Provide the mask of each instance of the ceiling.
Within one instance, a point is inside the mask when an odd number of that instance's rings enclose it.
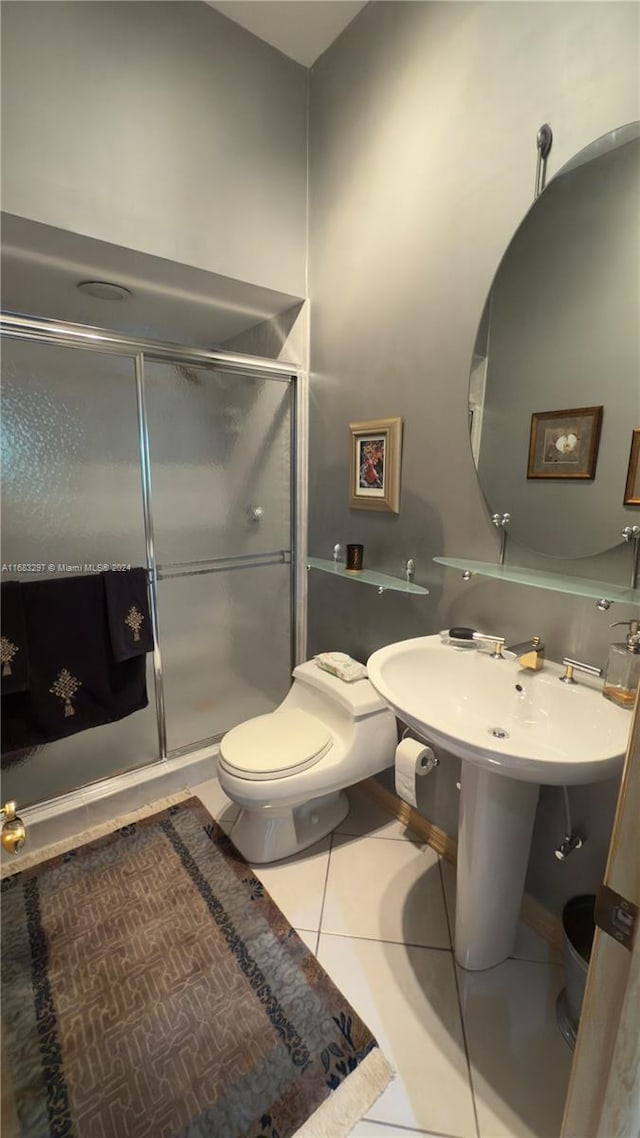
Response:
[[[220,0],[204,0],[210,6],[299,63],[309,68],[364,7],[368,0]]]

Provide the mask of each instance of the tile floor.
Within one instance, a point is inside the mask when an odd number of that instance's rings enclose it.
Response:
[[[563,967],[546,943],[522,926],[513,957],[494,969],[473,974],[455,966],[451,943],[455,903],[455,870],[361,792],[351,791],[351,812],[335,833],[296,857],[255,870],[275,901],[374,1034],[398,1075],[353,1133],[356,1138],[558,1138],[572,1055],[555,1024],[555,997],[564,984]],[[214,779],[192,789],[227,830],[238,813]]]

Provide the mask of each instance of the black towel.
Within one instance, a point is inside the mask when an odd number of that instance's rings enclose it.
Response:
[[[111,646],[104,579],[101,574],[30,582],[21,586],[29,652],[30,691],[3,696],[2,736],[3,752],[7,753],[62,738],[83,730],[123,718],[148,704],[146,688],[146,656],[142,655],[120,662],[114,660]]]
[[[17,581],[10,581],[1,584],[1,690],[3,695],[13,693],[26,691],[29,686],[29,662],[25,622],[22,599],[21,583]]]
[[[146,569],[136,568],[131,570],[115,571],[108,571],[103,574],[104,580],[112,652],[116,661],[123,661],[153,650],[154,644],[148,601],[147,584],[148,575]]]

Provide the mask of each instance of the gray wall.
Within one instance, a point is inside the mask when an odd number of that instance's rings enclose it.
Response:
[[[328,557],[335,541],[362,541],[368,565],[397,573],[408,555],[417,558],[417,580],[431,588],[430,597],[412,598],[310,573],[309,650],[341,648],[363,659],[385,643],[466,622],[515,639],[540,633],[553,659],[566,653],[603,663],[610,638],[609,621],[633,615],[618,605],[613,616],[596,611],[593,602],[474,578],[469,585],[431,562],[437,554],[495,560],[498,541],[477,483],[468,440],[466,387],[477,325],[493,275],[510,238],[532,202],[536,131],[545,120],[555,129],[549,176],[596,136],[638,117],[638,7],[624,3],[377,3],[369,5],[312,69],[310,117],[310,251],[311,357],[310,553]],[[547,787],[542,793],[529,874],[528,888],[556,911],[565,897],[597,885],[609,839],[615,784],[571,792],[577,818],[590,838],[584,849],[559,867],[552,850],[565,831],[561,790]],[[348,421],[394,415],[405,420],[400,516],[348,510]],[[457,823],[456,762],[445,755],[419,802],[423,813],[454,835]],[[626,581],[626,549],[579,565],[583,575]]]
[[[10,2],[2,3],[2,203],[6,212],[299,296],[304,295],[306,200],[306,70],[204,4],[187,2]]]

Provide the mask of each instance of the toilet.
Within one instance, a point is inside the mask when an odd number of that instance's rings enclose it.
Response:
[[[238,850],[250,863],[263,863],[283,859],[309,846],[333,830],[346,816],[350,807],[344,789],[394,764],[397,734],[395,717],[366,678],[348,683],[325,671],[313,661],[298,665],[293,672],[293,687],[276,711],[250,719],[229,731],[221,740],[217,774],[223,791],[242,809],[229,835]]]

